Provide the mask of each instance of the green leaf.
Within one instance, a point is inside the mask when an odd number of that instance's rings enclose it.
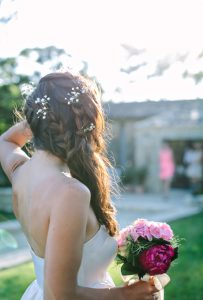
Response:
[[[123,264],[121,268],[121,274],[124,275],[134,275],[136,273],[134,269],[129,265],[127,264]]]

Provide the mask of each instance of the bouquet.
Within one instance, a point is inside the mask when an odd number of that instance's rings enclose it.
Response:
[[[146,275],[152,275],[150,276],[159,275],[166,273],[170,266],[172,261],[174,261],[178,256],[178,238],[175,237],[171,228],[167,223],[156,222],[143,219],[137,219],[133,224],[127,227],[120,231],[118,238],[118,251],[117,255],[116,260],[118,264],[122,264],[121,269],[121,275],[137,275],[141,279]]]

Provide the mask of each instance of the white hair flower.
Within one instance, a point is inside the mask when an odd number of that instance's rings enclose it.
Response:
[[[38,97],[35,101],[35,104],[39,105],[41,107],[37,110],[36,115],[37,113],[37,118],[47,119],[46,118],[48,107],[48,103],[50,99],[51,98],[46,95],[45,95],[41,98]]]
[[[85,93],[87,92],[86,89],[82,88],[81,89],[78,85],[77,87],[73,88],[75,87],[72,87],[70,92],[67,93],[67,97],[65,97],[65,101],[66,100],[68,105],[74,104],[79,102],[79,97],[80,95]]]

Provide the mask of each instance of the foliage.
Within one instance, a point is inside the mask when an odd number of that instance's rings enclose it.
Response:
[[[202,81],[203,77],[203,71],[201,71],[194,73],[190,73],[187,71],[186,70],[183,74],[183,78],[192,78],[195,82],[195,84],[198,84]]]
[[[11,85],[6,85],[0,86],[0,134],[1,134],[6,130],[13,124],[14,120],[13,110],[17,107],[21,107],[20,106],[22,102],[19,87],[13,84],[9,84]]]
[[[0,222],[3,222],[8,220],[12,220],[16,219],[14,214],[12,213],[2,212],[0,209]]]
[[[139,168],[133,167],[126,167],[121,173],[121,180],[123,184],[132,184],[143,185],[145,182],[147,175],[147,168],[145,167],[137,167]]]
[[[3,171],[1,167],[0,169],[0,187],[7,187],[11,186],[9,179],[7,177]]]
[[[55,58],[61,57],[59,56],[62,55],[66,54],[64,49],[60,49],[55,47],[56,46],[49,46],[45,48],[34,47],[36,48],[27,48],[21,51],[20,54],[21,56],[28,57],[34,52],[38,55],[37,56],[36,62],[42,64],[48,61],[52,61]]]
[[[6,24],[10,22],[17,14],[17,11],[15,9],[15,5],[10,5],[12,4],[8,2],[12,2],[16,0],[0,0],[0,8],[1,6],[0,13],[0,24]]]

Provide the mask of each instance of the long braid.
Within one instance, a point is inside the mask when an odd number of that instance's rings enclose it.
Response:
[[[110,232],[111,233],[116,231],[116,225],[112,226],[112,229],[110,220],[114,217],[115,211],[113,206],[110,201],[110,194],[108,195],[105,190],[110,190],[110,182],[107,167],[110,167],[110,163],[105,155],[106,147],[103,136],[102,135],[104,131],[104,121],[102,117],[102,114],[98,114],[97,118],[98,116],[100,126],[100,134],[90,134],[89,137],[93,140],[90,145],[88,137],[80,134],[76,136],[76,148],[70,153],[68,153],[68,165],[74,177],[81,181],[87,186],[88,186],[92,194],[91,205],[98,219],[101,223],[106,225],[106,227],[111,229]],[[77,106],[72,108],[75,114],[75,119],[78,129],[84,125],[83,121],[91,118],[93,109],[89,109],[88,111],[84,111],[83,105],[79,110]],[[84,163],[88,160],[88,164]],[[97,131],[99,127],[96,126]],[[77,163],[79,158],[80,162]],[[98,108],[98,104],[96,103],[96,104]],[[91,148],[94,146],[94,149]]]

